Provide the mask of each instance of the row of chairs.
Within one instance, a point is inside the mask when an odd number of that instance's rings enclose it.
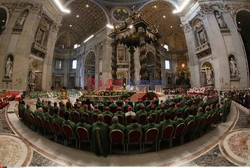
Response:
[[[140,151],[145,150],[145,144],[151,144],[155,145],[156,152],[160,147],[161,142],[168,141],[171,148],[174,140],[173,139],[180,139],[180,144],[184,144],[184,137],[189,137],[190,141],[194,139],[196,135],[202,136],[204,131],[208,130],[212,124],[217,124],[221,119],[220,112],[217,112],[212,115],[210,115],[204,119],[202,119],[197,123],[192,119],[188,124],[182,123],[174,127],[170,125],[164,128],[161,133],[157,128],[150,129],[143,135],[142,131],[134,130],[130,131],[126,136],[127,140],[125,143],[125,137],[124,133],[120,130],[115,130],[111,131],[109,135],[110,139],[110,153],[112,150],[112,146],[117,144],[123,145],[124,153],[126,148],[128,154],[129,146],[131,144],[138,144],[140,147]],[[75,130],[76,131],[72,130],[70,126],[66,125],[65,124],[61,126],[55,122],[51,122],[48,120],[43,120],[40,116],[35,117],[31,114],[25,112],[23,113],[25,123],[29,126],[34,130],[38,130],[38,131],[47,135],[54,134],[54,141],[57,142],[57,138],[61,136],[64,140],[64,145],[68,145],[68,140],[75,140],[76,144],[76,148],[81,148],[81,143],[88,143],[92,146],[90,134],[86,128],[80,127]]]

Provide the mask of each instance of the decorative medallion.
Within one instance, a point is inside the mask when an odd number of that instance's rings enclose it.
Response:
[[[7,166],[15,166],[13,167],[20,166],[28,166],[32,158],[33,154],[31,148],[26,145],[21,139],[13,135],[1,134],[0,135],[0,165]]]
[[[113,19],[117,22],[122,22],[124,21],[129,17],[130,13],[129,9],[125,7],[118,7],[112,10],[112,15]]]
[[[221,151],[228,160],[238,165],[243,166],[250,165],[250,130],[244,129],[245,130],[241,130],[235,131],[227,135],[225,139],[222,142],[221,140],[220,147]]]

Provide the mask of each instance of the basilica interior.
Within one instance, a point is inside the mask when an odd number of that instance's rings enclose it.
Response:
[[[0,152],[0,166],[73,166],[240,166],[250,166],[250,23],[250,0],[0,0]]]

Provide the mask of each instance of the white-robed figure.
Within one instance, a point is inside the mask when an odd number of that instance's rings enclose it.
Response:
[[[5,68],[5,75],[3,76],[10,78],[11,80],[13,71],[12,69],[13,65],[13,61],[12,63],[10,56],[7,60]]]
[[[238,76],[238,68],[237,68],[235,60],[232,58],[230,60],[230,64],[231,76]]]

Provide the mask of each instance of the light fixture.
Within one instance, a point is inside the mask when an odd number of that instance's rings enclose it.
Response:
[[[88,6],[90,5],[86,4],[86,8],[90,7]]]
[[[91,36],[87,38],[84,42],[85,44],[87,42],[95,36],[93,35],[91,35]]]
[[[79,18],[79,15],[76,15],[77,18]]]
[[[133,25],[131,25],[127,26],[131,29],[133,28]]]
[[[72,12],[70,10],[65,8],[62,4],[60,0],[54,0],[54,2],[60,10],[60,11],[64,13],[68,13],[68,14]]]
[[[181,66],[183,67],[181,68],[185,68],[185,64],[183,62]]]
[[[114,29],[114,26],[110,24],[107,24],[106,27],[110,29]]]
[[[69,26],[72,27],[72,25]]]
[[[238,24],[241,24],[241,22],[238,22]]]
[[[185,0],[180,7],[179,7],[173,11],[174,14],[182,12],[188,4],[189,4],[191,0]]]
[[[153,8],[157,8],[156,4],[155,6],[154,4]]]
[[[170,28],[173,28],[173,26],[170,26]]]
[[[164,14],[163,18],[165,19],[166,17]]]
[[[164,46],[163,44],[163,48],[165,48],[168,52],[169,50],[169,46],[165,44]]]
[[[2,20],[3,24],[5,21],[6,20]]]

